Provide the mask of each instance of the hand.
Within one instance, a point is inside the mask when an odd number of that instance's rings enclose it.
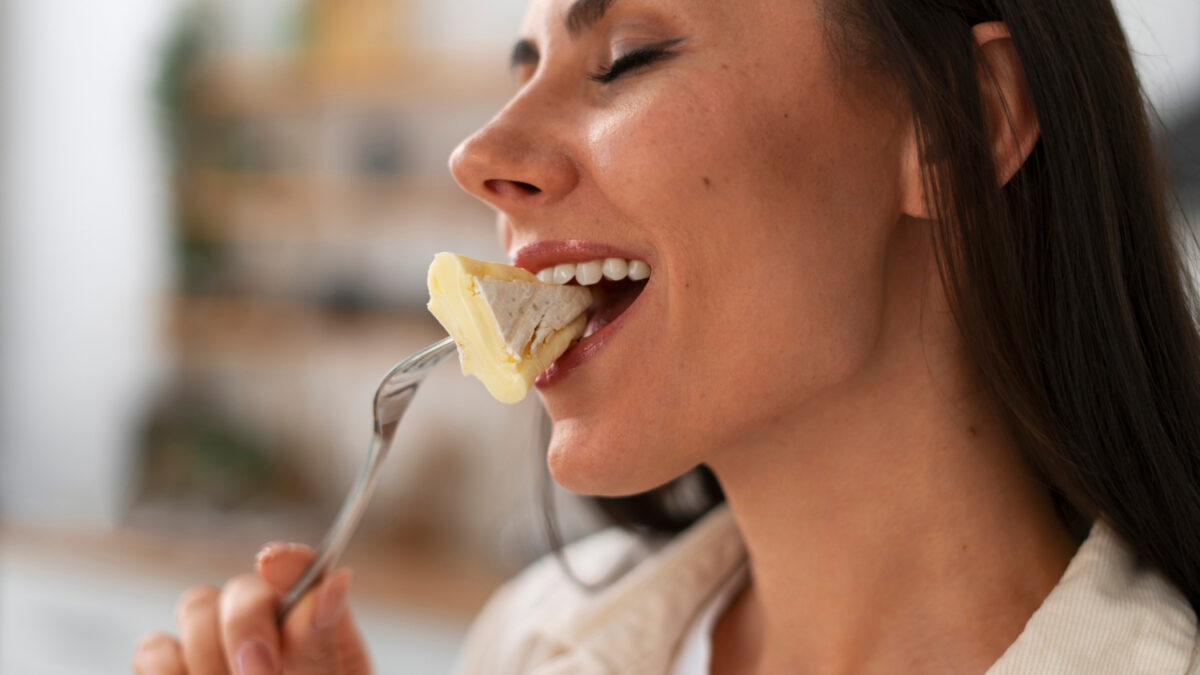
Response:
[[[220,589],[209,586],[194,587],[181,596],[176,610],[180,638],[159,631],[146,636],[139,643],[132,662],[136,675],[366,675],[372,670],[360,635],[345,602],[352,575],[345,568],[329,575],[304,596],[289,615],[282,628],[277,626],[276,609],[283,594],[299,579],[315,554],[305,546],[273,543],[262,549],[256,560],[256,573],[233,577]]]

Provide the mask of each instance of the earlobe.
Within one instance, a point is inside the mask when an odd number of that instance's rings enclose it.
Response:
[[[901,210],[905,215],[919,219],[929,219],[934,216],[930,212],[926,189],[924,165],[921,155],[915,123],[908,123],[904,137],[901,140],[902,146],[900,155],[901,199]]]
[[[979,77],[980,92],[999,185],[1006,185],[1029,157],[1040,136],[1040,126],[1021,62],[1007,26],[1001,22],[990,22],[974,26],[972,30],[982,55]]]

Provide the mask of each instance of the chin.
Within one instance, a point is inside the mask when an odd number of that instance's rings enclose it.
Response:
[[[587,496],[618,497],[641,493],[662,485],[685,473],[689,467],[680,466],[678,471],[662,464],[669,446],[653,443],[651,439],[631,438],[628,433],[610,433],[596,425],[591,425],[575,420],[555,421],[547,456],[550,474],[559,485],[574,493]],[[657,448],[649,452],[645,448]]]

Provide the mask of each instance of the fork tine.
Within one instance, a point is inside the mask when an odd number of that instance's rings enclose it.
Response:
[[[415,357],[420,368],[431,367],[437,364],[455,350],[456,346],[452,338],[448,337],[443,340],[431,346]]]

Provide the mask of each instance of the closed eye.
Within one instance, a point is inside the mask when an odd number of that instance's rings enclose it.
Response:
[[[683,41],[681,39],[676,39],[635,49],[617,58],[608,66],[588,75],[588,79],[605,84],[612,82],[624,74],[673,57],[677,54],[670,49]]]

